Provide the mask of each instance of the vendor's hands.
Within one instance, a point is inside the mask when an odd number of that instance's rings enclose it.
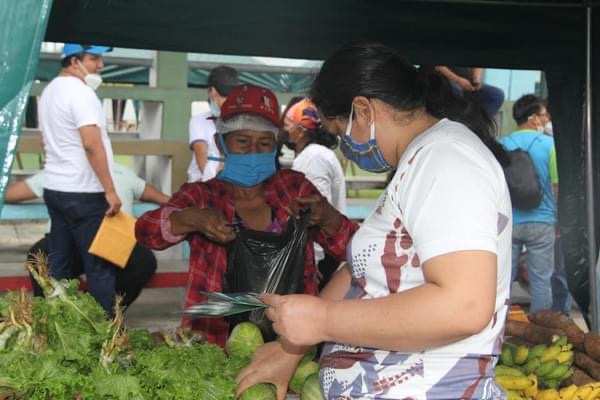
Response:
[[[201,209],[196,207],[191,207],[172,214],[171,219],[172,229],[174,234],[178,234],[192,232],[200,232],[209,239],[218,243],[226,244],[235,238],[235,231],[228,223],[224,216],[217,210],[210,208]]]
[[[325,328],[327,321],[328,302],[317,297],[309,295],[288,295],[284,296],[269,294],[264,294],[261,298],[264,303],[270,306],[266,310],[265,314],[273,323],[272,327],[282,340],[294,346],[309,346],[328,340],[325,334]]]
[[[278,400],[284,400],[286,396],[288,385],[298,364],[303,356],[304,352],[297,348],[285,346],[279,341],[267,343],[256,350],[253,356],[250,364],[240,371],[236,379],[238,386],[236,396],[237,398],[248,388],[253,385],[260,383],[273,383],[276,387]]]
[[[318,195],[311,196],[292,199],[292,200],[286,210],[289,215],[295,218],[299,217],[302,210],[311,208],[311,214],[309,222],[309,225],[318,225],[329,234],[335,233],[339,228],[342,222],[343,217],[339,211],[329,203],[325,197]]]

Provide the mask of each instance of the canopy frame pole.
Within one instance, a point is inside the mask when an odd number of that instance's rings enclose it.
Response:
[[[592,135],[592,75],[591,38],[592,8],[590,0],[586,1],[586,72],[585,95],[585,126],[584,130],[585,152],[585,171],[586,193],[587,228],[588,244],[589,277],[590,287],[590,300],[591,330],[598,333],[600,318],[598,314],[598,306],[600,302],[598,295],[597,269],[596,260],[597,255],[596,250],[595,225],[594,194],[593,160]]]

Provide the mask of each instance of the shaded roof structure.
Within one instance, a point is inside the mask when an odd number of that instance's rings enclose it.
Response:
[[[206,87],[208,75],[211,69],[220,65],[229,65],[238,69],[242,82],[263,86],[280,93],[303,93],[307,91],[322,62],[310,60],[284,59],[268,57],[235,56],[227,55],[188,53],[188,86],[193,87]],[[104,61],[103,77],[105,81],[112,83],[126,83],[142,85],[148,85],[150,69],[153,64],[153,52],[149,50],[115,48],[113,52],[105,54]],[[42,81],[50,81],[60,71],[60,51],[46,51],[41,54],[35,78]]]

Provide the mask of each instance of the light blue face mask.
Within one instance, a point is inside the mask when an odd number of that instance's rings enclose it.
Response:
[[[224,166],[217,176],[218,179],[237,185],[244,187],[253,187],[265,181],[276,173],[276,168],[275,159],[277,151],[276,146],[272,152],[264,153],[258,153],[238,154],[229,152],[221,133],[216,133],[225,155],[224,159],[209,157],[212,160],[223,161]]]
[[[210,99],[209,100],[209,105],[211,114],[215,117],[219,117],[221,112],[220,108],[216,102],[214,100]]]
[[[371,172],[387,172],[394,169],[384,158],[376,144],[375,133],[375,122],[374,119],[370,127],[370,139],[365,143],[358,143],[353,140],[351,136],[351,132],[353,113],[353,103],[352,105],[348,123],[345,134],[340,142],[340,149],[344,156],[357,164],[359,168]]]

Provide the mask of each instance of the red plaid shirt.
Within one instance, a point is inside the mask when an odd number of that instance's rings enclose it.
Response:
[[[207,299],[199,291],[221,291],[225,272],[227,268],[227,255],[225,246],[209,240],[201,233],[192,233],[185,236],[174,236],[171,232],[170,217],[172,213],[189,207],[212,208],[221,211],[227,220],[233,224],[235,212],[233,198],[224,182],[217,179],[213,179],[207,182],[198,182],[185,184],[171,198],[168,203],[155,210],[147,212],[138,219],[135,229],[137,240],[143,245],[153,249],[162,250],[185,239],[189,241],[191,251],[189,262],[190,271],[185,304],[185,308]],[[291,170],[281,170],[264,183],[264,194],[266,203],[275,211],[274,216],[280,224],[284,224],[289,217],[283,208],[288,206],[293,198],[303,197],[319,194],[318,190],[301,173]],[[357,225],[344,217],[341,227],[335,235],[328,235],[317,227],[310,227],[307,241],[304,280],[305,294],[317,294],[317,284],[313,242],[317,242],[329,253],[341,260],[346,259],[346,246],[352,236],[357,229]],[[198,318],[191,322],[193,329],[206,333],[209,341],[224,346],[228,331],[228,325],[223,318]]]

